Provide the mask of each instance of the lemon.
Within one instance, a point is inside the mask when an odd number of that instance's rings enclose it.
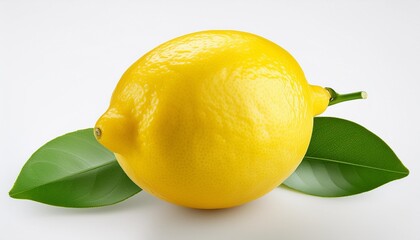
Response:
[[[264,38],[246,32],[218,30],[193,33],[169,41],[157,47],[139,59],[125,72],[114,91],[109,108],[96,123],[95,134],[99,142],[115,153],[118,162],[130,178],[144,190],[164,200],[180,205],[194,208],[207,209],[227,208],[243,204],[264,195],[282,183],[299,165],[308,147],[311,136],[314,116],[323,112],[328,105],[331,95],[326,89],[308,84],[298,63],[286,50]]]

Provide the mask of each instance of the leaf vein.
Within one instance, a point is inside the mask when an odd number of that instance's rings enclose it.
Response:
[[[400,171],[398,171],[382,168],[366,165],[359,164],[346,162],[335,160],[326,158],[307,156],[307,155],[303,158],[307,158],[309,160],[317,160],[321,161],[332,162],[342,164],[349,165],[357,167],[362,167],[377,170],[388,172],[390,172],[404,175],[408,175],[408,173]]]
[[[22,193],[31,191],[43,186],[50,184],[56,183],[67,179],[68,178],[75,177],[73,176],[80,175],[86,173],[90,171],[93,171],[99,168],[108,166],[112,164],[116,163],[116,161],[112,161],[100,165],[89,168],[79,172],[73,173],[75,174],[65,176],[54,180],[50,182],[35,186],[31,188],[19,191],[19,192],[11,194],[13,196],[17,196]]]

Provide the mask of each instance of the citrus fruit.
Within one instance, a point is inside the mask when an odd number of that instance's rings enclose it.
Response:
[[[297,168],[307,150],[311,136],[314,116],[323,112],[328,105],[331,95],[326,89],[308,84],[298,63],[286,50],[264,38],[246,32],[217,30],[198,32],[176,38],[157,47],[140,58],[124,73],[113,93],[109,108],[96,123],[95,134],[99,142],[115,153],[118,162],[130,178],[144,190],[162,199],[180,205],[194,208],[209,209],[225,208],[240,205],[260,197],[278,186]]]

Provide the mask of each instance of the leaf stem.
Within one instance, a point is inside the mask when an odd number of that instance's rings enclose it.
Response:
[[[329,101],[329,106],[339,103],[348,101],[353,100],[362,99],[366,99],[367,97],[367,93],[364,91],[357,92],[345,94],[340,94],[338,93],[334,90],[332,88],[326,87],[325,89],[329,92],[331,97]]]

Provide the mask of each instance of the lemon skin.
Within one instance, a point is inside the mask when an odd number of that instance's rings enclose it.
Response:
[[[96,123],[96,129],[100,129],[101,135],[97,137],[100,143],[115,153],[117,160],[129,177],[144,190],[168,202],[192,208],[209,209],[227,208],[243,204],[262,196],[282,183],[299,165],[308,147],[311,136],[314,116],[323,112],[328,104],[329,94],[324,88],[309,85],[298,63],[285,49],[263,38],[246,32],[218,30],[193,33],[174,39],[159,46],[140,58],[125,72],[114,91],[109,108]]]

